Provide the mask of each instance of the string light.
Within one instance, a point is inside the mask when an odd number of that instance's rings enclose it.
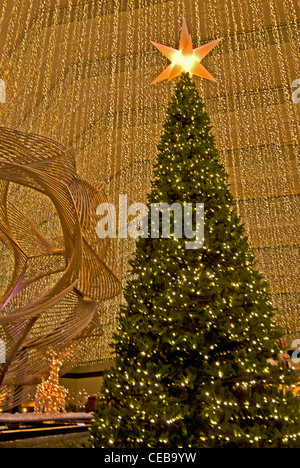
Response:
[[[49,350],[49,354],[51,358],[51,367],[50,372],[49,379],[45,381],[43,377],[41,384],[37,385],[35,400],[35,413],[57,414],[61,412],[65,412],[65,403],[67,394],[67,390],[63,386],[59,385],[59,371],[63,363],[62,358],[63,352],[60,357],[59,354],[53,350]]]
[[[94,180],[106,178],[108,194],[112,200],[125,191],[132,200],[138,195],[143,200],[149,191],[153,160],[168,99],[165,86],[149,90],[149,85],[164,60],[151,50],[150,41],[161,32],[161,42],[176,45],[182,18],[178,1],[171,5],[158,2],[145,8],[141,1],[139,10],[132,7],[135,2],[129,2],[126,12],[121,10],[122,2],[97,1],[87,16],[87,5],[82,9],[69,0],[64,8],[53,1],[54,10],[49,10],[47,2],[14,2],[13,11],[6,0],[1,7],[0,22],[7,25],[7,34],[1,55],[0,69],[11,69],[7,81],[7,103],[0,108],[1,125],[39,133],[59,141],[66,146],[73,146],[80,170]],[[262,0],[241,1],[218,0],[205,3],[205,8],[197,2],[184,1],[179,4],[186,9],[186,17],[198,46],[214,37],[225,36],[224,44],[207,60],[219,84],[213,89],[201,81],[196,83],[203,93],[221,155],[230,173],[231,187],[261,270],[271,286],[272,301],[277,309],[276,318],[287,333],[298,331],[298,280],[295,273],[298,260],[298,234],[293,222],[299,212],[299,204],[295,194],[296,161],[299,154],[298,142],[299,128],[295,115],[296,109],[287,98],[288,88],[293,78],[300,76],[296,5],[295,0],[283,0],[282,5],[283,14],[274,0],[268,0],[267,5]],[[86,344],[83,355],[78,358],[80,364],[111,359],[110,341],[116,328],[115,319],[120,303],[120,299],[107,303],[102,321],[104,332],[101,337],[97,336]],[[31,207],[37,225],[44,224],[52,239],[57,226],[51,217],[52,209],[45,210],[38,197],[27,192],[22,199],[22,208]],[[129,275],[128,262],[134,245],[127,240],[117,245],[122,263],[124,284]],[[54,329],[58,319],[55,314],[43,315],[33,331],[37,337]],[[14,267],[4,246],[1,251],[2,263],[8,266],[1,271],[0,289],[8,285]],[[91,31],[106,38],[101,49],[92,40]],[[124,37],[122,26],[128,18],[129,27]],[[47,60],[48,38],[52,46]],[[288,61],[290,47],[294,62]],[[266,14],[268,10],[270,14],[268,29]],[[223,244],[222,253],[231,247]],[[145,156],[141,161],[141,145]],[[137,33],[132,27],[138,22]],[[211,312],[212,319],[218,317]]]

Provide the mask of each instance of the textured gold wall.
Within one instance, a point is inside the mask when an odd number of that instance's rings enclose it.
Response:
[[[299,149],[300,105],[292,101],[292,82],[300,76],[300,8],[298,0],[78,0],[0,0],[0,77],[6,81],[7,92],[6,103],[0,105],[0,125],[47,136],[68,147],[73,147],[79,173],[90,180],[107,182],[106,192],[110,201],[117,202],[119,194],[127,194],[129,202],[144,201],[150,188],[151,170],[167,105],[175,83],[149,85],[168,62],[151,44],[150,40],[178,47],[182,21],[184,15],[196,46],[221,37],[225,38],[203,62],[217,80],[217,84],[195,78],[211,119],[221,157],[230,176],[231,187],[261,271],[269,282],[277,312],[277,320],[292,339],[300,329],[299,316]],[[51,209],[41,210],[41,201],[30,193],[21,195],[17,186],[11,197],[18,197],[23,208],[37,224],[50,233],[58,227]],[[110,339],[120,298],[107,305],[103,322],[105,333],[103,337],[95,337],[91,352],[83,355],[83,362],[107,358]],[[134,245],[130,239],[117,241],[124,281],[126,281],[127,261]],[[9,276],[11,265],[9,256],[3,247],[0,251],[1,266],[0,283],[3,289]]]

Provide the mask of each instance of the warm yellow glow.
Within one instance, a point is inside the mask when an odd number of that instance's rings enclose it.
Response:
[[[179,50],[153,42],[151,43],[171,61],[171,64],[154,80],[152,84],[162,81],[167,79],[169,81],[179,76],[184,72],[188,73],[192,76],[194,75],[208,79],[212,81],[216,81],[212,75],[206,70],[204,66],[200,63],[206,56],[222,39],[218,39],[195,49],[193,47],[191,35],[189,34],[185,19],[183,21],[182,31]]]
[[[66,389],[59,384],[59,371],[62,365],[61,357],[67,353],[62,353],[59,357],[58,353],[51,349],[49,353],[51,357],[51,367],[49,379],[46,382],[43,377],[41,384],[38,384],[35,399],[35,413],[44,413],[49,414],[51,413],[56,414],[61,412],[65,412],[65,402],[67,393]]]
[[[193,51],[193,54],[184,55],[182,51],[178,50],[174,55],[174,62],[183,68],[183,72],[186,72],[191,73],[191,71],[195,66],[198,61],[199,61],[197,57],[194,53]]]
[[[106,0],[91,2],[19,0],[13,2],[5,0],[1,5],[0,22],[4,29],[1,45],[1,77],[7,84],[7,103],[0,105],[1,125],[45,136],[73,149],[81,176],[95,182],[105,179],[107,196],[115,204],[120,194],[127,193],[129,201],[145,202],[152,178],[152,160],[156,161],[157,145],[170,96],[163,85],[148,87],[155,75],[151,39],[179,48],[180,32],[177,28],[178,12],[184,10],[195,47],[223,35],[224,39],[216,50],[214,70],[207,64],[211,56],[201,60],[221,85],[211,86],[211,81],[196,79],[210,117],[221,159],[230,175],[230,185],[256,257],[258,269],[269,282],[277,321],[286,333],[295,333],[299,328],[299,279],[297,271],[299,260],[299,238],[297,224],[299,205],[297,193],[300,122],[299,116],[300,105],[292,102],[292,80],[300,78],[297,23],[298,0],[237,2],[231,0],[162,2],[134,2],[126,2],[127,8],[120,8],[125,2]],[[117,327],[116,316],[123,296],[106,303],[101,319],[104,335],[84,337],[77,342],[67,363],[74,367],[85,362],[94,363],[111,359],[110,343]],[[10,201],[37,226],[42,226],[46,239],[56,239],[60,234],[52,206],[47,207],[36,192],[11,189]],[[51,311],[39,315],[31,335],[43,339],[72,313],[66,306],[59,315]],[[8,250],[1,243],[1,296],[5,292],[14,272],[14,263]],[[131,238],[118,242],[122,278],[127,280],[130,270],[128,265],[135,243]],[[12,385],[0,388],[0,404],[4,412],[20,403]],[[17,380],[21,380],[28,362],[24,359],[18,361]],[[15,382],[17,365],[15,360],[7,377],[9,384]],[[40,366],[34,361],[31,374],[39,373]],[[208,311],[213,325],[214,313]],[[170,61],[161,57],[167,67]],[[224,244],[224,252],[231,248]],[[36,15],[39,5],[43,9]],[[67,305],[73,299],[68,296]],[[7,354],[11,345],[7,342]],[[291,339],[300,337],[296,333]]]

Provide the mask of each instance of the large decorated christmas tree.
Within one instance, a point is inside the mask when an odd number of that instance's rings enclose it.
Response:
[[[119,326],[114,338],[115,367],[105,373],[103,389],[105,397],[96,414],[96,421],[91,430],[93,447],[210,448],[279,447],[300,447],[299,399],[292,396],[291,389],[297,376],[279,359],[281,331],[276,325],[267,285],[256,270],[253,256],[228,185],[228,176],[220,163],[208,116],[195,84],[188,73],[181,73],[168,109],[155,166],[151,193],[148,198],[149,222],[151,227],[151,206],[158,203],[171,205],[178,203],[183,207],[191,203],[194,209],[193,228],[196,232],[196,205],[204,204],[204,242],[187,249],[190,238],[182,225],[182,237],[175,236],[178,226],[172,225],[170,237],[139,237],[131,264],[132,276],[124,291],[126,303],[119,314]]]

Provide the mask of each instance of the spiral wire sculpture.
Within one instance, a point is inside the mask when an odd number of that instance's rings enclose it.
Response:
[[[76,364],[81,351],[81,345],[88,336],[101,327],[101,313],[105,301],[120,294],[121,286],[118,262],[112,239],[98,239],[96,232],[96,207],[106,201],[104,194],[104,183],[91,183],[78,177],[72,151],[47,138],[0,127],[0,240],[13,256],[14,264],[9,283],[0,300],[0,339],[5,343],[6,351],[5,363],[0,364],[0,408],[6,410],[20,403],[23,385],[37,384],[49,369],[49,362],[45,357],[50,347],[58,351],[69,348],[69,358],[64,371]],[[61,239],[50,239],[45,237],[30,219],[9,201],[9,187],[12,183],[31,189],[49,198],[55,207],[63,235]],[[42,333],[35,332],[40,321]],[[42,326],[45,321],[51,325]]]

